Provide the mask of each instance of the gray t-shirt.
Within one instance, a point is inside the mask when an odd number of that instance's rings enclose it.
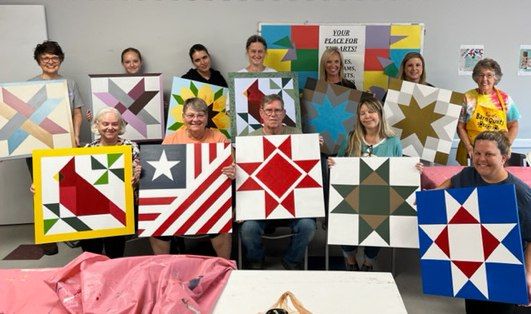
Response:
[[[66,79],[69,98],[70,106],[72,113],[75,108],[79,108],[83,106],[84,106],[83,100],[82,99],[78,88],[77,85],[74,80],[70,79]],[[38,76],[32,78],[28,81],[41,81],[43,80],[39,74]],[[58,79],[65,79],[64,77],[60,76],[59,75]]]
[[[282,130],[278,135],[297,134],[301,134],[302,132],[298,129],[297,128],[285,125],[284,125]],[[249,133],[250,136],[258,136],[267,135],[263,133],[263,128],[259,128],[259,129],[252,131],[254,132]]]

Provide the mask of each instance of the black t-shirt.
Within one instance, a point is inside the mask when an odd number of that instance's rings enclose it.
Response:
[[[210,84],[211,84],[223,87],[228,87],[228,85],[226,81],[219,71],[212,69],[210,69],[211,73],[210,79],[208,80],[201,76],[196,69],[190,69],[187,73],[182,76],[182,78],[188,79],[205,83]]]
[[[522,238],[523,242],[531,242],[531,188],[525,183],[510,173],[508,173],[508,177],[504,180],[494,184],[484,181],[474,167],[465,167],[462,171],[451,178],[451,184],[453,188],[471,187],[493,185],[513,184],[515,186],[518,209]]]
[[[338,85],[349,88],[353,89],[357,89],[357,88],[354,82],[346,79],[342,79],[340,82],[334,83],[337,85]]]

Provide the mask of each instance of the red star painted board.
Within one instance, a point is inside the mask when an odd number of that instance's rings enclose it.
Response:
[[[138,236],[200,235],[209,234],[228,233],[232,232],[232,182],[221,170],[232,163],[231,146],[227,143],[198,143],[194,144],[164,145],[143,145],[141,149],[141,157],[143,174],[140,182]]]
[[[318,134],[298,134],[292,135],[258,136],[236,137],[236,220],[243,220],[283,219],[311,217],[321,217],[325,216],[319,141]]]
[[[34,150],[33,155],[33,168],[35,192],[34,199],[35,221],[35,233],[36,243],[59,242],[130,234],[134,233],[134,219],[132,182],[132,153],[131,146],[114,146],[45,150]]]

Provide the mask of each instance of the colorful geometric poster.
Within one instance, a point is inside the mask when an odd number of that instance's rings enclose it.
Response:
[[[132,181],[132,151],[129,145],[64,149],[38,150],[33,151],[33,169],[35,193],[34,198],[36,243],[59,242],[130,234],[134,233],[134,219]]]
[[[66,80],[49,80],[47,81],[33,81],[14,83],[0,84],[0,160],[30,157],[33,150],[38,149],[74,147],[73,133],[74,134]]]
[[[421,271],[424,293],[469,299],[486,300],[519,304],[528,304],[528,297],[525,270],[514,185],[495,185],[473,188],[423,191],[417,193],[418,223],[421,263]]]
[[[318,134],[301,134],[295,135],[258,136],[236,137],[236,195],[237,199],[236,220],[254,220],[287,219],[309,217],[323,217],[325,213]]]
[[[190,98],[197,97],[203,99],[206,103],[208,107],[208,118],[207,127],[220,130],[227,138],[230,138],[230,118],[226,112],[226,105],[228,94],[228,88],[218,86],[177,77],[173,77],[173,82],[168,114],[167,128],[166,135],[171,134],[180,128],[184,123],[182,115],[183,111],[184,101]]]
[[[330,168],[330,187],[328,233],[328,244],[347,245],[363,245],[385,247],[418,248],[417,225],[417,215],[415,203],[415,191],[419,191],[420,181],[420,175],[415,166],[419,159],[408,157],[393,157],[389,158],[377,157],[334,157],[335,165]]]
[[[319,25],[290,25],[260,24],[261,33],[268,45],[268,52],[264,61],[265,65],[278,71],[295,72],[298,78],[299,86],[305,86],[307,78],[311,77],[317,79],[319,68]]]
[[[229,143],[200,143],[195,144],[167,145],[143,145],[141,149],[141,156],[143,175],[140,182],[139,203],[138,234],[142,237],[152,236],[191,235],[230,233],[232,229],[232,204],[231,181],[221,170],[232,163],[231,148]]]
[[[388,94],[385,103],[385,117],[388,123],[400,138],[403,149],[403,154],[409,156],[417,156],[426,161],[442,164],[447,164],[461,109],[464,102],[464,94],[447,90],[414,83],[393,78],[390,78]]]
[[[144,74],[140,75],[116,74],[89,75],[91,79],[91,90],[94,114],[96,114],[102,109],[108,107],[113,107],[119,111],[127,125],[123,137],[132,140],[140,141],[145,140],[157,140],[162,139],[164,132],[163,118],[164,114],[162,80],[162,76],[159,72],[155,74]],[[93,134],[94,139],[99,136]]]
[[[468,76],[472,75],[475,65],[483,58],[485,54],[485,50],[483,45],[461,45],[460,47],[458,65],[458,75],[463,76]]]
[[[295,74],[291,72],[243,73],[238,72],[236,73],[229,73],[230,87],[231,133],[233,137],[247,135],[257,129],[262,127],[260,113],[260,104],[264,97],[271,94],[279,95],[283,100],[286,115],[283,122],[289,126],[301,128],[299,88]]]
[[[518,75],[521,76],[531,76],[531,45],[520,45],[519,54],[519,62]]]
[[[340,49],[344,57],[344,72],[347,79],[353,80],[360,89],[369,90],[382,100],[388,85],[387,78],[397,76],[402,59],[409,52],[421,52],[423,47],[424,24],[383,23],[379,24],[324,24],[320,25],[274,24],[260,23],[260,32],[268,44],[268,55],[265,60],[265,64],[279,71],[294,71],[297,75],[301,86],[305,86],[308,77],[317,79],[320,59],[325,49],[334,46]]]
[[[302,101],[302,115],[303,129],[304,133],[319,133],[324,139],[324,143],[322,146],[322,152],[331,155],[336,155],[341,144],[354,128],[356,117],[357,107],[360,100],[370,96],[371,94],[333,84],[327,83],[324,81],[308,78],[303,94]]]

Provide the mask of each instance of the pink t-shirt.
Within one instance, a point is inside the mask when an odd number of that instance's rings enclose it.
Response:
[[[206,128],[205,135],[201,140],[197,140],[189,137],[185,127],[182,127],[172,134],[166,136],[161,144],[178,144],[201,143],[219,143],[228,142],[226,136],[217,129]]]

